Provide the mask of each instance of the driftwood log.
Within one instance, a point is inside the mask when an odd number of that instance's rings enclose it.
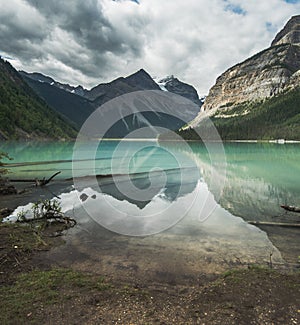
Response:
[[[285,205],[281,205],[281,208],[285,209],[287,211],[295,212],[300,213],[300,207],[292,206]]]
[[[11,179],[8,181],[13,182],[28,182],[33,183],[37,186],[44,186],[48,184],[51,180],[59,174],[62,172],[60,171],[52,175],[50,178],[46,179],[44,178],[40,180],[36,178],[37,179]]]
[[[287,227],[296,228],[300,228],[300,223],[280,222],[276,222],[258,221],[246,221],[250,224],[254,225],[269,226]]]

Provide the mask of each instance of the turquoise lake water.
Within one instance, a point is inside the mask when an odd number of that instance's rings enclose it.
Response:
[[[62,172],[57,178],[64,179],[74,176],[86,176],[96,174],[104,175],[113,174],[135,174],[152,171],[152,175],[161,170],[173,171],[174,176],[179,169],[184,170],[184,176],[188,181],[192,180],[195,185],[199,179],[206,183],[223,207],[236,214],[243,217],[266,218],[281,212],[278,205],[285,204],[300,206],[300,144],[288,144],[228,143],[224,144],[225,156],[219,146],[211,157],[206,147],[198,143],[190,143],[188,149],[185,144],[175,143],[169,143],[161,145],[154,141],[104,141],[98,147],[95,153],[95,144],[85,143],[78,147],[74,157],[74,143],[42,143],[30,142],[26,143],[10,142],[0,144],[0,150],[8,152],[12,159],[9,177],[24,179],[49,177],[58,170]],[[185,182],[183,178],[177,182]]]
[[[169,142],[160,144],[155,141],[103,141],[77,144],[69,143],[4,142],[0,146],[0,150],[7,152],[15,160],[7,161],[11,179],[30,179],[48,177],[59,170],[61,174],[47,186],[60,197],[63,210],[76,218],[85,230],[80,236],[75,229],[76,236],[71,241],[82,239],[79,245],[83,249],[84,243],[108,245],[104,240],[102,228],[95,227],[95,223],[115,233],[123,235],[142,236],[162,233],[158,237],[152,237],[147,244],[153,248],[160,240],[162,247],[166,245],[176,251],[182,249],[182,240],[190,255],[192,250],[196,260],[201,257],[200,250],[203,254],[202,260],[208,258],[213,254],[216,260],[228,254],[233,262],[238,255],[240,260],[255,262],[268,261],[270,252],[278,252],[273,254],[274,260],[281,261],[280,252],[259,228],[250,225],[245,221],[298,222],[299,217],[295,214],[287,214],[280,208],[281,204],[300,206],[300,144],[239,143],[211,144]],[[293,233],[295,243],[293,256],[298,256],[297,234]],[[96,228],[98,234],[88,239],[86,233],[92,233]],[[69,179],[65,186],[64,179]]]

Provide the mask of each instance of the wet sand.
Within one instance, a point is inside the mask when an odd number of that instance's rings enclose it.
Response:
[[[232,268],[244,267],[248,265],[257,264],[267,265],[269,260],[269,253],[272,249],[274,255],[274,262],[283,263],[279,252],[268,243],[264,247],[261,243],[249,245],[249,242],[253,242],[255,235],[247,242],[230,236],[217,236],[213,238],[210,233],[204,231],[196,237],[175,234],[169,231],[151,236],[139,238],[131,237],[115,234],[103,228],[91,220],[80,230],[75,228],[68,231],[65,245],[54,249],[39,256],[39,261],[62,267],[71,267],[83,271],[89,271],[93,273],[106,276],[114,281],[129,282],[140,284],[160,283],[190,285],[218,274]]]
[[[211,217],[204,222],[200,222],[190,217],[186,217],[166,231],[153,235],[141,237],[127,236],[114,233],[97,224],[82,207],[69,212],[72,218],[76,218],[78,223],[76,227],[69,230],[65,237],[66,245],[42,254],[39,258],[41,262],[62,267],[71,267],[81,271],[88,271],[111,278],[113,281],[132,282],[139,284],[163,283],[189,285],[216,275],[230,269],[255,264],[268,265],[271,252],[273,262],[279,264],[284,263],[280,253],[272,244],[265,233],[253,226],[249,225],[239,218],[228,215],[228,220],[221,220],[224,216],[221,208],[217,209]]]

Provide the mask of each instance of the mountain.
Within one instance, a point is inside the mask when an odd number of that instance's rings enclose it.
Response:
[[[62,115],[79,130],[83,123],[90,115],[95,109],[95,107],[91,101],[83,97],[74,91],[74,87],[68,85],[60,86],[62,85],[51,78],[43,75],[39,73],[31,73],[31,74],[21,71],[20,73],[25,82],[54,110],[58,113]],[[83,94],[87,91],[85,90],[81,93]],[[81,87],[83,89],[80,85],[77,88]]]
[[[43,83],[46,83],[66,91],[80,96],[84,96],[84,95],[87,90],[85,89],[80,85],[76,87],[71,86],[68,84],[63,84],[59,82],[56,81],[50,77],[36,72],[32,73],[28,73],[24,71],[19,71],[19,72],[23,77]]]
[[[160,88],[146,71],[142,69],[140,69],[140,70],[133,74],[125,78],[124,77],[125,83],[126,83],[131,86],[140,90],[160,90]]]
[[[201,107],[203,103],[202,102],[199,98],[198,94],[195,88],[194,87],[179,80],[172,75],[165,78],[159,80],[158,83],[161,89],[167,91],[171,92],[189,99]]]
[[[193,128],[201,126],[207,115],[211,118],[223,139],[274,139],[279,138],[300,139],[300,67],[300,16],[293,16],[282,30],[277,34],[270,47],[244,61],[232,67],[219,76],[215,84],[210,90],[201,111],[190,125]],[[192,138],[192,130],[186,130],[181,132]]]
[[[4,140],[11,139],[55,139],[72,138],[76,137],[76,132],[74,128],[69,125],[61,116],[53,111],[23,80],[19,73],[7,62],[0,58],[0,139]]]
[[[107,119],[108,115],[115,115],[114,120],[119,119],[119,121],[108,130],[105,135],[100,135],[109,138],[119,138],[129,134],[133,131],[141,128],[154,126],[172,130],[176,130],[186,123],[185,121],[190,121],[195,117],[199,109],[199,106],[193,105],[189,105],[185,112],[181,112],[182,107],[174,105],[170,111],[167,107],[164,112],[165,113],[156,111],[156,107],[149,107],[149,111],[143,112],[139,112],[139,107],[134,105],[130,108],[136,111],[123,118],[124,111],[121,111],[119,107],[114,107],[114,113],[106,105],[99,111],[103,119]],[[121,77],[109,83],[98,85],[85,94],[85,97],[93,101],[94,107],[99,107],[109,101],[118,97],[119,96],[142,90],[149,90],[161,92],[161,88],[151,77],[145,70],[142,69],[127,77]],[[144,131],[142,137],[155,137],[157,132],[154,127],[154,133],[150,130],[148,135]],[[119,103],[121,108],[125,103]],[[167,98],[162,98],[163,103]],[[187,97],[187,90],[184,97]],[[175,91],[171,91],[169,92],[176,93]],[[149,95],[153,99],[153,95]],[[146,98],[144,102],[148,102]],[[156,97],[159,97],[157,93]]]
[[[40,96],[55,110],[74,123],[75,126],[79,129],[94,110],[101,106],[105,103],[119,96],[142,90],[146,90],[161,91],[161,87],[157,84],[145,70],[141,69],[135,73],[126,77],[120,77],[108,83],[103,83],[96,86],[89,91],[80,86],[76,87],[60,83],[50,77],[37,73],[28,73],[21,71],[21,75],[31,88]],[[146,126],[153,125],[175,130],[181,127],[185,122],[175,116],[180,115],[182,118],[182,113],[178,114],[176,112],[177,108],[174,107],[173,111],[166,115],[155,112],[146,112],[138,114],[134,114],[125,118],[120,117],[120,122],[113,126],[106,135],[106,137],[122,137],[132,131],[141,127]],[[180,82],[177,78],[167,81],[170,92],[180,95],[193,101],[199,106],[191,105],[193,111],[187,111],[185,118],[191,120],[197,115],[201,102],[195,89],[187,84]],[[106,113],[102,112],[103,119],[107,118]]]
[[[98,107],[110,100],[118,96],[126,94],[132,92],[142,90],[160,90],[160,88],[145,70],[142,69],[127,77],[121,77],[116,79],[109,83],[100,84],[93,88],[85,94],[85,97],[94,102],[94,106]]]
[[[276,36],[271,45],[272,46],[283,44],[295,44],[300,43],[300,15],[296,15],[298,16],[293,16],[287,23],[284,27]]]

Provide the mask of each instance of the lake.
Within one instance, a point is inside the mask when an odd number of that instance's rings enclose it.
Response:
[[[0,149],[15,159],[10,162],[10,178],[21,179],[50,177],[56,171],[62,171],[40,196],[47,197],[59,196],[64,210],[78,220],[80,226],[68,231],[66,247],[47,257],[65,263],[70,258],[79,267],[82,259],[103,272],[113,272],[121,277],[124,268],[133,274],[137,273],[146,278],[157,275],[171,277],[175,275],[170,271],[176,268],[176,275],[182,279],[194,275],[200,270],[207,272],[221,270],[230,265],[250,263],[268,263],[271,255],[274,263],[283,263],[284,259],[295,264],[298,254],[298,229],[271,227],[258,227],[250,225],[245,221],[298,222],[300,218],[294,213],[286,213],[279,205],[284,204],[300,206],[300,144],[241,143],[209,144],[174,142],[159,143],[155,141],[112,141],[72,143],[29,143],[10,142],[2,143]]]

